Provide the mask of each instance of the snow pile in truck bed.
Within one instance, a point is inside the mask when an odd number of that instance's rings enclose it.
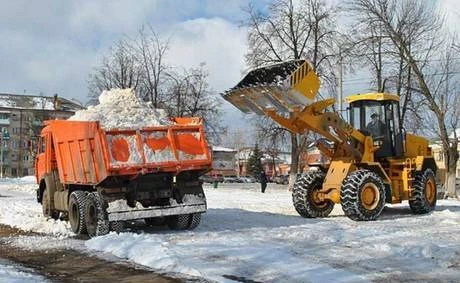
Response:
[[[145,102],[136,96],[132,89],[113,89],[109,91],[103,91],[99,98],[99,104],[95,106],[89,106],[88,109],[78,111],[71,117],[67,120],[80,121],[99,121],[102,128],[107,130],[114,129],[136,129],[151,126],[169,125],[173,123],[168,119],[164,110],[153,108],[151,102]]]

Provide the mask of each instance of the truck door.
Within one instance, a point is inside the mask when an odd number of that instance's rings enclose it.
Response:
[[[46,168],[45,167],[45,138],[46,137],[42,136],[39,139],[37,153],[35,163],[35,168],[37,179],[40,180],[45,172]]]

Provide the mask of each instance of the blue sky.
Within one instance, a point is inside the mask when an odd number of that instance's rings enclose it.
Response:
[[[68,1],[52,0],[31,1],[19,0],[0,0],[0,37],[3,41],[0,45],[0,92],[39,94],[51,95],[55,93],[68,98],[74,98],[83,102],[87,102],[87,78],[92,69],[99,64],[103,55],[114,41],[125,36],[135,36],[141,25],[150,24],[162,35],[172,38],[168,59],[170,64],[187,68],[199,66],[200,62],[205,62],[209,72],[209,84],[218,93],[231,87],[239,81],[246,69],[244,58],[247,49],[246,42],[246,31],[240,25],[246,14],[240,9],[248,5],[249,0],[140,0],[132,1],[118,0],[82,1],[72,0]],[[234,128],[242,125],[239,112],[225,101],[223,105],[226,114],[223,119]],[[349,87],[345,84],[344,94],[362,91],[368,86],[354,84]],[[445,11],[458,11],[455,0],[444,0],[442,6]],[[259,9],[263,9],[268,0],[254,1]],[[450,26],[459,26],[458,12]]]

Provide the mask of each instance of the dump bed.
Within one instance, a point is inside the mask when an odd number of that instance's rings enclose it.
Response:
[[[205,171],[211,169],[211,155],[205,138],[204,131],[200,118],[175,118],[172,125],[148,127],[139,129],[121,130],[105,130],[101,128],[98,122],[55,120],[48,121],[41,134],[51,138],[54,153],[50,153],[51,162],[57,166],[61,183],[68,184],[75,184],[96,185],[105,180],[108,176],[125,175],[134,175],[158,172],[168,172],[177,173],[187,170],[200,170]]]

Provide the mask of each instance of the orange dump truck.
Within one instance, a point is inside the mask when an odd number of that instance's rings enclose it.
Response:
[[[198,177],[211,169],[211,154],[206,141],[203,126],[200,118],[174,118],[171,125],[125,130],[105,130],[99,126],[99,122],[59,120],[46,121],[40,137],[35,169],[38,184],[37,199],[42,205],[44,215],[51,218],[67,217],[75,234],[87,234],[91,237],[108,233],[111,230],[120,231],[127,220],[144,219],[147,224],[166,223],[171,229],[194,229],[200,222],[201,216],[206,210],[206,199]]]

